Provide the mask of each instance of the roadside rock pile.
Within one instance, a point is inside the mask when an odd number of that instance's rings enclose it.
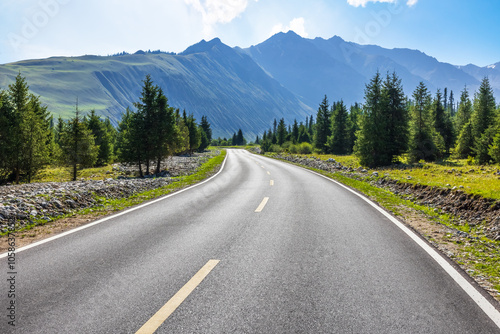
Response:
[[[123,175],[134,175],[138,166],[125,166],[121,164],[114,165],[113,169],[121,174],[118,179],[108,178],[104,180],[83,180],[72,182],[60,182],[38,183],[2,186],[0,188],[0,231],[6,232],[10,224],[14,223],[17,228],[33,223],[33,219],[50,221],[55,217],[69,213],[75,210],[99,206],[97,197],[104,197],[110,199],[125,198],[137,193],[162,187],[174,181],[171,177],[190,174],[213,155],[213,153],[199,154],[189,157],[172,157],[166,160],[162,166],[167,167],[169,172],[164,171],[158,175],[150,175],[143,178],[127,177]]]
[[[136,179],[116,180],[112,179],[68,182],[35,183],[0,187],[0,229],[5,233],[8,222],[15,222],[18,227],[31,223],[35,218],[49,221],[54,217],[68,213],[73,210],[86,208],[98,205],[96,196],[111,198],[124,198],[136,193],[161,187],[170,183],[171,178],[153,178],[149,179]]]
[[[341,171],[351,172],[355,170],[350,167],[344,166],[339,162],[331,158],[325,161],[320,159],[313,156],[305,158],[300,156],[292,155],[282,155],[280,154],[275,156],[276,158],[288,161],[299,164],[305,166],[319,169],[330,172]]]
[[[158,174],[145,175],[145,178],[164,177],[176,177],[190,174],[205,162],[212,157],[221,153],[217,151],[215,153],[211,152],[203,153],[195,153],[190,156],[174,156],[162,161],[161,166],[162,171]],[[124,164],[120,163],[113,165],[113,171],[121,174],[120,178],[122,179],[128,177],[135,177],[139,175],[139,170],[137,165]],[[156,169],[156,164],[152,164],[149,169]],[[143,171],[145,174],[145,168],[143,165]]]

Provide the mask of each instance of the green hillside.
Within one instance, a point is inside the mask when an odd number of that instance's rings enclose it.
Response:
[[[241,127],[249,139],[267,128],[269,119],[284,117],[289,120],[296,118],[300,120],[312,113],[312,109],[305,105],[294,95],[265,73],[248,55],[226,46],[217,39],[209,42],[203,41],[179,55],[163,53],[139,53],[131,55],[109,56],[55,57],[47,59],[23,61],[0,66],[0,88],[7,88],[19,72],[26,78],[33,93],[40,95],[42,101],[56,117],[60,115],[67,119],[74,111],[77,97],[79,102],[79,109],[85,112],[94,109],[100,114],[111,119],[115,125],[127,107],[133,108],[133,103],[138,101],[142,82],[146,74],[150,74],[155,83],[162,87],[169,100],[170,105],[193,113],[198,120],[203,115],[207,115],[213,127],[215,136],[230,136]]]

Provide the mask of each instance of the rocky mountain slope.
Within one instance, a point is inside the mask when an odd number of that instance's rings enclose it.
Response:
[[[377,70],[383,74],[395,71],[402,80],[406,94],[410,96],[420,81],[424,82],[433,94],[438,88],[454,90],[455,102],[466,84],[472,97],[483,77],[489,77],[496,96],[500,99],[500,63],[485,67],[479,67],[474,65],[456,66],[441,62],[417,50],[403,49],[387,49],[373,45],[361,45],[344,41],[341,37],[306,39],[292,32],[276,34],[264,42],[246,49],[228,47],[217,38],[210,41],[202,41],[177,54],[158,52],[141,52],[111,56],[56,57],[37,60],[29,60],[0,65],[0,89],[6,89],[19,72],[26,77],[32,91],[37,94],[55,115],[67,118],[73,114],[77,97],[81,111],[97,110],[98,114],[109,117],[115,125],[127,107],[133,108],[133,103],[138,101],[142,82],[146,74],[151,74],[155,83],[161,86],[169,99],[170,105],[193,113],[198,120],[204,115],[208,116],[215,136],[229,137],[241,127],[249,141],[269,127],[273,119],[284,117],[288,124],[295,119],[302,121],[306,116],[316,112],[318,105],[325,94],[333,101],[343,99],[346,104],[363,101],[365,84],[371,79]]]

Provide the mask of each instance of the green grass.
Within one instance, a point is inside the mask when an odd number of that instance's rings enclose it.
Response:
[[[43,169],[34,177],[33,182],[43,183],[44,182],[66,182],[72,180],[72,167],[48,166]],[[112,165],[108,165],[103,167],[89,168],[78,170],[77,179],[94,180],[100,180],[110,178],[115,178],[119,173],[112,170]]]
[[[403,165],[399,168],[376,168],[370,171],[378,171],[381,178],[385,176],[405,183],[426,185],[434,187],[447,188],[451,188],[455,187],[469,194],[482,196],[482,197],[500,200],[500,175],[495,174],[500,170],[500,165],[474,166],[468,165],[466,160],[449,160],[441,162],[427,163],[426,162],[410,165]],[[353,155],[342,156],[334,155],[313,155],[312,156],[325,160],[331,158],[341,163],[342,165],[356,169],[360,167],[359,159]],[[301,155],[304,157],[311,157],[311,155]]]
[[[380,169],[392,179],[414,184],[418,183],[435,187],[440,187],[444,188],[457,187],[467,193],[493,199],[500,199],[500,176],[495,174],[499,168],[499,165],[485,166],[471,166],[467,165],[465,160],[457,160],[447,163],[426,163],[418,164],[408,169]]]

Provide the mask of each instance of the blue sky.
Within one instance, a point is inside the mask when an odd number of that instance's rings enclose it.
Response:
[[[500,1],[495,0],[244,0],[0,0],[0,63],[60,55],[75,56],[86,54],[106,55],[124,51],[132,53],[139,49],[146,49],[179,52],[202,39],[220,38],[225,43],[231,46],[247,47],[264,41],[274,33],[291,29],[303,36],[310,38],[339,36],[346,40],[364,44],[375,44],[389,48],[405,48],[418,49],[444,62],[460,65],[471,63],[481,66],[489,65],[500,61]]]

